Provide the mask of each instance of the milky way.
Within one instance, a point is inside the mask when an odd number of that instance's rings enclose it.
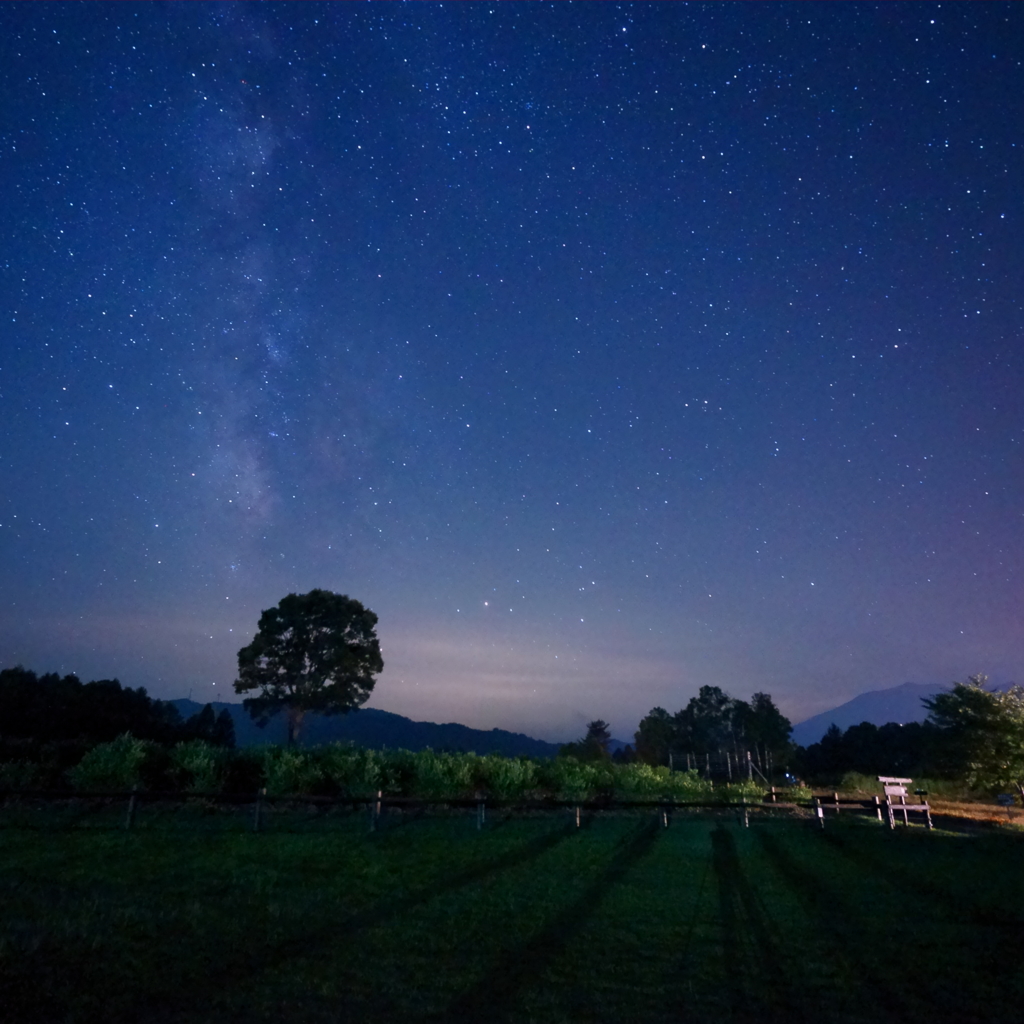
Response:
[[[563,740],[600,715],[625,739],[654,704],[676,711],[706,682],[742,697],[768,690],[794,721],[869,689],[988,673],[995,683],[1019,677],[1022,653],[1024,269],[1024,9],[1014,4],[57,4],[0,6],[0,238],[0,662],[145,685],[156,697],[226,698],[260,612],[288,593],[323,587],[352,595],[377,612],[386,667],[370,704],[414,717],[513,728]]]

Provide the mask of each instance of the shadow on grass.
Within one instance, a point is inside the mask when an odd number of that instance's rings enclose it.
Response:
[[[727,982],[727,992],[733,1020],[757,1022],[778,1021],[800,1022],[805,1016],[790,987],[791,972],[783,951],[783,944],[775,929],[761,897],[751,884],[741,865],[733,833],[720,826],[711,832],[713,869],[717,881],[720,924],[722,932],[722,973]]]
[[[653,821],[644,825],[633,835],[574,903],[569,906],[527,943],[503,956],[500,964],[487,973],[480,981],[454,1000],[444,1012],[426,1017],[426,1021],[448,1024],[502,1020],[513,1007],[519,991],[531,979],[537,977],[567,943],[581,930],[596,911],[611,887],[619,883],[639,860],[649,852],[659,833],[659,822]]]
[[[280,971],[290,958],[304,958],[320,943],[335,947],[353,942],[364,929],[383,926],[435,900],[441,900],[462,888],[476,884],[537,859],[578,832],[574,826],[568,825],[537,837],[517,848],[443,876],[399,898],[377,904],[355,914],[304,925],[301,933],[234,957],[218,971],[213,971],[204,977],[204,988],[209,991],[228,991],[249,978],[259,976],[266,970]],[[202,998],[198,993],[195,999],[174,1005],[179,1012]]]
[[[824,842],[805,844],[810,856],[799,863],[773,833],[763,833],[758,838],[771,865],[803,905],[808,918],[807,927],[817,949],[817,961],[806,965],[804,970],[821,976],[826,960],[830,968],[839,972],[849,1014],[836,1019],[910,1022],[915,1021],[960,1021],[974,1018],[962,1016],[932,991],[933,984],[921,984],[928,975],[927,966],[896,931],[907,922],[913,920],[919,933],[927,933],[933,917],[925,904],[908,899],[894,907],[879,899],[886,888],[885,879],[872,874],[859,874],[856,887],[843,884],[841,873],[831,869],[827,861],[834,850],[834,840],[815,835]]]
[[[897,885],[902,891],[941,906],[963,920],[968,920],[982,927],[1019,931],[1024,923],[1024,913],[1015,902],[999,902],[999,894],[993,891],[989,905],[980,906],[959,889],[959,874],[951,873],[939,881],[924,877],[901,857],[908,843],[928,844],[934,849],[936,844],[951,843],[962,844],[965,839],[918,832],[907,834],[898,828],[894,834],[831,831],[824,836],[825,842],[843,858],[889,884]],[[1011,837],[1000,837],[1006,844],[1005,863],[1001,865],[990,865],[992,878],[1011,877],[1016,870],[1022,850],[1020,843]],[[901,844],[895,848],[899,854],[894,855],[894,844]]]

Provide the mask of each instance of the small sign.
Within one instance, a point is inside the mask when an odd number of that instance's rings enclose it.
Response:
[[[996,798],[997,802],[1002,806],[1007,807],[1012,807],[1015,803],[1015,798],[1012,794],[1006,793],[999,793]]]

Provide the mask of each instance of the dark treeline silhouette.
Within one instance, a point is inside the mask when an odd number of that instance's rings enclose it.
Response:
[[[941,729],[930,722],[890,723],[879,726],[866,721],[842,731],[833,723],[820,742],[798,749],[795,764],[799,774],[811,779],[838,781],[846,772],[856,772],[866,775],[899,775],[906,776],[947,774],[946,756],[947,738]]]
[[[586,735],[580,740],[562,745],[559,750],[560,756],[570,756],[585,761],[602,761],[610,760],[612,756],[609,749],[611,740],[608,723],[600,719],[588,723]]]
[[[171,703],[150,698],[144,688],[123,687],[117,679],[83,682],[76,675],[38,674],[18,666],[0,670],[0,738],[8,744],[14,743],[29,753],[32,747],[49,744],[93,745],[111,740],[127,732],[138,738],[167,744],[199,738],[217,746],[235,746],[234,727],[230,714],[223,710],[218,716],[209,704],[186,721]]]
[[[694,768],[698,770],[744,774],[748,771],[748,758],[759,773],[766,777],[776,768],[787,765],[793,749],[790,742],[791,724],[779,711],[768,693],[755,693],[749,702],[733,698],[716,686],[703,686],[684,708],[672,715],[660,706],[655,708],[641,721],[635,736],[635,746],[626,750],[640,760],[653,765],[669,765],[677,769]]]

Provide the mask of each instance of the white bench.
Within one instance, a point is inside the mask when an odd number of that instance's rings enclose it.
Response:
[[[883,786],[890,830],[895,828],[895,817],[896,811],[902,813],[904,824],[909,825],[909,811],[924,812],[926,826],[929,830],[933,827],[929,804],[925,801],[915,804],[907,803],[907,787],[913,783],[913,779],[907,778],[889,777],[879,776],[878,780]]]

